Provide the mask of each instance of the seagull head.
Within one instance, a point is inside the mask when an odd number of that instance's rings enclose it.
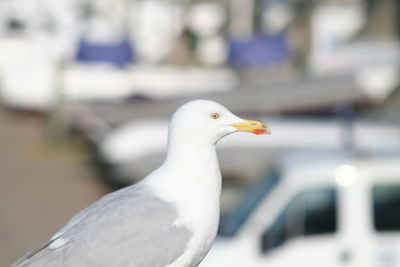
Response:
[[[270,130],[266,123],[260,121],[243,119],[235,115],[223,106],[213,101],[205,100],[195,100],[182,105],[173,115],[170,125],[170,136],[175,135],[181,138],[190,139],[194,142],[205,141],[205,142],[215,144],[223,137],[234,132],[248,132],[259,135],[260,134],[270,134]]]

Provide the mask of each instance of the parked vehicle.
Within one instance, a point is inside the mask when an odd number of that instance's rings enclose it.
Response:
[[[345,266],[363,267],[376,266],[400,266],[400,157],[355,157],[326,160],[312,160],[307,163],[297,159],[295,165],[289,163],[280,173],[266,179],[251,190],[239,209],[222,221],[219,237],[208,255],[200,266],[205,267],[224,266],[235,267],[243,266],[256,267],[267,266],[271,267],[316,266],[332,267]]]

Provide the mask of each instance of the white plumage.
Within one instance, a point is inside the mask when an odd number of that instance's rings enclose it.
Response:
[[[215,147],[218,140],[228,134],[238,131],[246,131],[258,134],[268,133],[269,129],[263,122],[244,120],[234,115],[224,107],[212,101],[199,100],[188,103],[179,108],[172,117],[169,128],[168,149],[166,160],[160,167],[137,184],[109,194],[74,216],[46,245],[20,259],[14,266],[75,266],[114,266],[153,267],[160,266],[178,267],[197,266],[208,252],[216,235],[219,218],[219,200],[221,188],[221,177]]]

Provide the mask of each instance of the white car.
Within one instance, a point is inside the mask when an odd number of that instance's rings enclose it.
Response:
[[[337,267],[341,266],[362,267],[400,266],[400,157],[380,157],[333,160],[313,160],[308,163],[296,159],[297,166],[285,167],[283,173],[273,179],[267,179],[258,184],[242,204],[243,209],[238,211],[236,215],[224,220],[221,226],[221,234],[200,267],[219,267],[223,266],[236,267],[291,267],[295,266],[320,267]]]

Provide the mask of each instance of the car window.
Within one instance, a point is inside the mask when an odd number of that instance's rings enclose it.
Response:
[[[281,245],[288,240],[297,236],[309,236],[323,234],[328,234],[336,232],[337,228],[337,199],[335,187],[319,187],[304,190],[295,195],[270,227],[265,230],[262,237],[262,251],[266,251]]]
[[[375,230],[380,231],[396,231],[400,230],[400,214],[399,210],[400,206],[400,184],[379,184],[373,186],[372,191],[373,218]]]

